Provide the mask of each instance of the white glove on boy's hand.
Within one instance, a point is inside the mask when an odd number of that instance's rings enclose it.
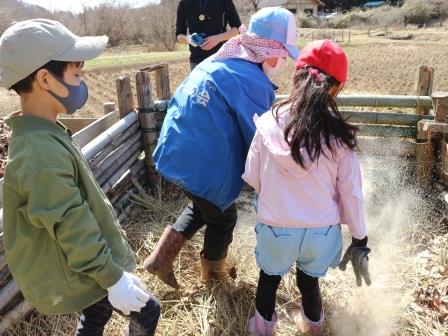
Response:
[[[127,272],[123,272],[122,276],[117,283],[107,289],[108,293],[108,297],[109,301],[113,307],[119,310],[125,315],[129,315],[131,311],[140,312],[142,308],[146,305],[150,297],[148,293],[146,293],[142,284],[138,278],[132,274]]]

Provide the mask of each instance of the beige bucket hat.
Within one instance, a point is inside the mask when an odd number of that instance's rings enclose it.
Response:
[[[46,19],[33,19],[15,23],[4,32],[0,39],[0,77],[1,85],[9,89],[13,85],[26,77],[47,63],[53,60],[71,62],[86,61],[95,58],[101,54],[107,45],[108,40],[108,36],[89,36],[81,37],[74,34],[62,24],[60,22]]]

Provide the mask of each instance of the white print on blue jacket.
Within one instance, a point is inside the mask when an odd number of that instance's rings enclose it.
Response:
[[[218,206],[223,210],[233,203],[238,196],[243,186],[242,176],[248,150],[255,132],[253,118],[254,114],[260,115],[269,110],[275,98],[274,87],[259,65],[244,60],[234,59],[215,60],[207,59],[196,67],[176,91],[169,105],[153,157],[156,169],[164,178],[177,184],[185,190]]]

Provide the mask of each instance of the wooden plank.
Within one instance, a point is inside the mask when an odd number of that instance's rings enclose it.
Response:
[[[414,108],[418,106],[425,108],[432,108],[432,102],[431,97],[425,96],[419,96],[391,95],[387,96],[375,95],[338,95],[337,100],[338,106],[359,107],[391,107]],[[276,103],[289,97],[285,95],[277,95],[275,101]]]
[[[70,129],[74,133],[78,132],[84,128],[91,124],[97,120],[97,118],[61,118],[57,120],[59,121],[66,127]]]
[[[147,72],[141,71],[136,75],[136,83],[138,103],[139,117],[140,126],[142,131],[142,142],[145,153],[146,162],[148,167],[149,168],[153,166],[152,155],[156,145],[158,137],[158,131],[156,127],[156,120],[154,110],[154,102],[152,98],[152,88],[149,75]]]
[[[28,301],[24,300],[23,300],[14,307],[14,309],[3,315],[0,321],[0,335],[7,329],[13,325],[17,322],[23,319],[30,313],[34,310],[34,308]]]
[[[134,110],[134,100],[132,92],[130,76],[125,77],[120,77],[116,82],[117,95],[118,101],[120,119],[124,117]]]
[[[399,126],[380,125],[362,124],[356,124],[359,128],[359,135],[362,136],[387,137],[385,138],[415,138],[417,135],[417,127]]]
[[[417,125],[418,131],[417,138],[421,140],[432,138],[436,135],[439,134],[448,134],[448,123],[437,122],[432,120],[420,120]]]
[[[90,142],[100,134],[105,131],[117,122],[119,119],[118,109],[106,115],[99,119],[98,119],[85,128],[81,130],[73,135],[73,140],[77,143],[79,147],[83,147]]]
[[[120,134],[125,131],[135,123],[136,123],[138,118],[137,113],[133,112],[122,119],[115,123],[110,127],[106,128],[102,133],[98,135],[91,141],[82,148],[82,152],[88,162],[91,159],[114,140]]]
[[[133,153],[131,157],[126,160],[126,161],[120,169],[107,181],[101,186],[102,190],[106,193],[115,185],[126,172],[138,159],[141,153],[142,152],[138,151],[134,153]]]
[[[171,97],[170,86],[169,71],[169,67],[167,63],[164,63],[161,67],[157,69],[155,73],[155,77],[157,93],[157,98],[163,100],[172,98]]]
[[[103,103],[103,111],[104,115],[108,115],[107,114],[116,110],[115,102],[107,102]]]
[[[166,115],[169,104],[169,100],[163,100],[161,101],[156,101],[154,105],[156,123],[156,127],[159,131],[160,130],[163,124],[164,119]]]
[[[349,121],[349,122],[354,123],[380,124],[387,125],[410,126],[416,127],[418,122],[423,119],[428,120],[433,120],[435,116],[422,116],[413,114],[409,114],[389,112],[371,112],[349,111],[341,111],[341,115]]]
[[[123,143],[104,160],[93,172],[95,177],[100,184],[100,177],[106,174],[116,164],[125,157],[127,153],[133,149],[134,147],[141,148],[141,141],[140,143],[141,136],[141,132],[136,132]]]
[[[124,117],[132,111],[134,110],[134,99],[132,91],[131,81],[129,76],[124,77],[120,77],[116,82],[117,97],[118,101],[120,119]]]
[[[352,107],[356,107],[360,106],[369,107],[391,107],[416,108],[417,102],[423,107],[427,107],[431,108],[433,106],[432,97],[403,96],[376,96],[354,95],[342,95],[337,98],[339,106]],[[163,99],[155,101],[155,111],[166,111],[170,101],[169,99]],[[361,116],[364,113],[375,113],[388,115],[388,112],[372,112],[346,111],[341,109],[341,112],[354,113],[360,113]],[[275,99],[276,103],[289,97],[285,95],[277,95]],[[407,117],[416,119],[420,117],[411,114],[399,113],[392,113],[392,115],[399,114],[413,117]],[[424,119],[433,119],[433,116],[423,116]],[[401,98],[404,100],[396,104],[394,103]],[[441,93],[434,93],[439,95]]]
[[[114,151],[119,147],[131,136],[136,133],[139,128],[140,127],[138,123],[135,123],[124,132],[118,136],[108,145],[99,153],[92,159],[89,162],[91,169],[94,170]]]
[[[385,156],[408,157],[415,157],[416,151],[416,142],[410,139],[383,138],[369,137],[358,137],[358,141],[361,154],[377,156]]]
[[[434,69],[426,65],[420,65],[417,70],[416,93],[417,96],[431,96],[432,92],[433,81],[434,75]],[[416,109],[416,114],[421,115],[425,115],[429,114],[430,110],[429,108],[424,108],[418,105]]]
[[[416,171],[417,183],[423,188],[429,187],[431,183],[433,178],[435,161],[434,142],[429,140],[422,143],[417,143],[416,152]]]
[[[169,74],[170,74],[169,69],[169,65],[167,62],[162,69],[161,73],[161,77],[162,93],[160,97],[159,95],[159,99],[171,99],[170,79]]]
[[[441,161],[441,165],[440,170],[441,170],[440,174],[444,176],[448,176],[448,144],[446,141],[446,139],[442,139],[441,142],[440,155]]]
[[[108,191],[108,196],[112,204],[116,203],[126,192],[132,185],[132,178],[135,177],[139,178],[145,177],[146,173],[145,162],[142,160],[137,160],[135,164],[128,169],[120,178]]]
[[[115,161],[108,167],[105,170],[97,179],[98,183],[102,185],[108,181],[110,177],[115,175],[117,171],[124,165],[126,165],[127,160],[136,155],[138,157],[142,151],[141,147],[141,143],[138,141],[133,144],[124,154]],[[122,174],[124,174],[126,170],[124,170]],[[112,185],[116,183],[115,180]]]
[[[0,253],[4,253],[4,245],[3,236],[3,232],[0,232]]]
[[[3,206],[3,188],[4,178],[1,178],[0,181],[0,208],[4,207]],[[2,231],[1,229],[0,232]]]
[[[139,69],[139,71],[145,71],[150,72],[161,68],[164,67],[165,64],[168,64],[164,62],[161,63],[153,64],[149,66]]]
[[[2,312],[20,293],[20,291],[15,281],[11,279],[4,287],[0,289],[0,312]]]
[[[435,117],[436,121],[441,122],[447,123],[448,121],[448,92],[436,92],[432,95],[433,103],[434,101],[435,113]]]

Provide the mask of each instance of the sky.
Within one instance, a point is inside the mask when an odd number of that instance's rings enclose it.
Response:
[[[89,6],[94,6],[107,1],[108,0],[22,0],[22,2],[38,5],[45,8],[49,10],[62,10],[71,11],[76,13],[82,11],[83,2]],[[116,0],[120,3],[128,3],[135,7],[141,6],[151,2],[159,2],[156,0]]]

